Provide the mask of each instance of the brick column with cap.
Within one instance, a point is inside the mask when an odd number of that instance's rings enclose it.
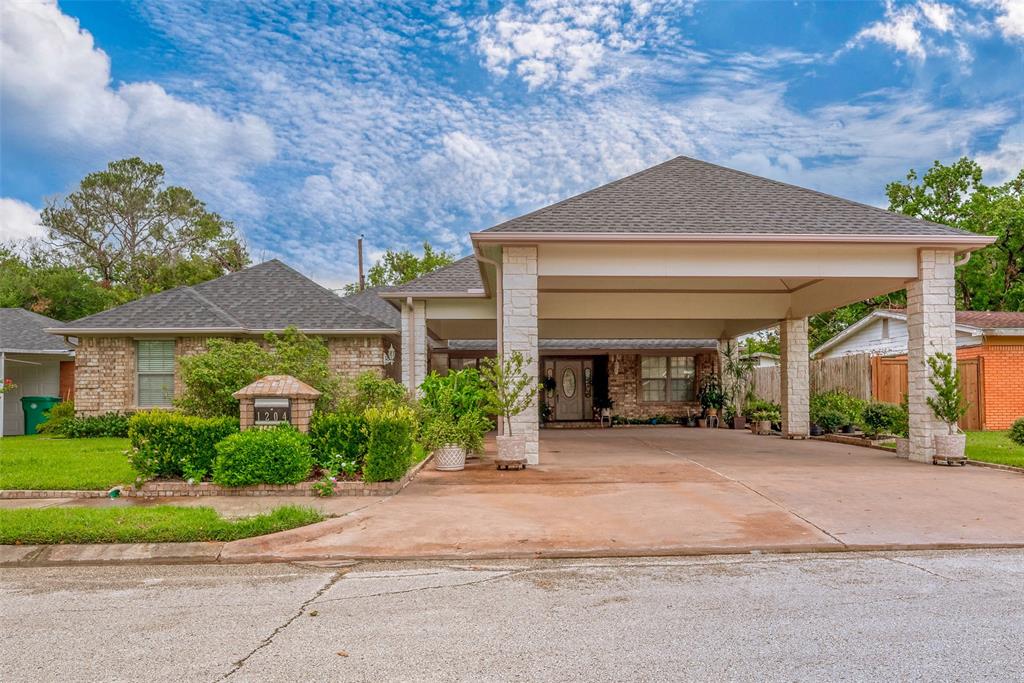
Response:
[[[290,423],[300,431],[308,433],[312,414],[317,400],[322,395],[319,391],[305,383],[289,375],[273,375],[264,377],[236,392],[232,395],[240,401],[240,427],[242,431],[254,427],[270,425],[259,424],[256,414],[256,404],[259,399],[287,399],[290,412]],[[272,407],[266,412],[273,413]]]

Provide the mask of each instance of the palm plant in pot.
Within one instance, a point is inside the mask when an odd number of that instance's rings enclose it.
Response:
[[[722,355],[723,392],[726,398],[726,421],[734,429],[743,429],[746,425],[746,418],[743,411],[744,403],[752,397],[752,388],[750,384],[750,379],[753,372],[753,362],[749,359],[741,358],[739,346],[728,341]]]
[[[929,381],[936,394],[925,398],[935,417],[947,424],[949,434],[934,435],[935,457],[946,461],[963,461],[965,457],[966,435],[959,429],[958,422],[968,410],[960,387],[959,376],[953,356],[947,353],[939,353],[927,358],[930,371]]]
[[[536,380],[528,375],[523,368],[531,361],[518,351],[514,351],[503,358],[488,358],[481,362],[481,374],[487,384],[487,406],[490,412],[498,416],[505,426],[503,435],[497,437],[497,461],[525,462],[525,435],[512,433],[512,418],[522,413],[532,405],[537,393]]]

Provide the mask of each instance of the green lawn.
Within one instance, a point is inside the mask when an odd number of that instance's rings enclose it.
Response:
[[[0,544],[121,543],[154,542],[228,541],[277,532],[321,521],[325,517],[314,509],[289,505],[277,508],[268,513],[235,520],[222,519],[213,508],[205,507],[188,508],[168,506],[146,507],[86,508],[82,507],[0,510]]]
[[[43,435],[0,437],[0,489],[45,489],[104,490],[120,484],[129,484],[135,480],[136,474],[124,453],[128,446],[128,440],[120,438],[94,438],[74,439],[54,438]]]
[[[967,445],[966,452],[969,459],[1019,467],[1024,467],[1024,446],[1017,445],[1009,439],[1007,431],[990,431],[984,432],[967,432]]]

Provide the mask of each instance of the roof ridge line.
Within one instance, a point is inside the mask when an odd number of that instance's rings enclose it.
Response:
[[[249,328],[233,315],[213,302],[197,291],[191,286],[186,286],[185,289],[207,306],[215,312],[225,317],[237,325],[244,330]]]
[[[384,321],[368,312],[345,301],[344,297],[340,296],[334,291],[322,285],[311,278],[305,275],[280,259],[275,258],[263,263],[275,262],[297,276],[310,283],[334,299],[351,312],[375,322],[387,328],[391,327],[390,323]]]

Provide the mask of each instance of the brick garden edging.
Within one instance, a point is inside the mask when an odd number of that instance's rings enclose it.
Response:
[[[182,481],[151,481],[145,483],[138,490],[133,486],[118,487],[121,497],[146,498],[221,496],[256,497],[274,496],[283,497],[301,497],[316,496],[313,490],[314,480],[291,485],[258,485],[239,487],[224,487],[208,482],[192,484]],[[366,496],[387,496],[396,494],[405,488],[432,458],[432,454],[411,468],[399,481],[366,483],[358,481],[341,481],[336,483],[334,495],[341,497]],[[102,498],[109,495],[109,491],[23,490],[0,490],[0,499],[79,498]]]

